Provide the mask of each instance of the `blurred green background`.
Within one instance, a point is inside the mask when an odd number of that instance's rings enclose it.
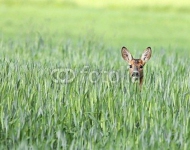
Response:
[[[4,41],[15,41],[19,42],[35,40],[36,37],[42,37],[44,41],[48,43],[48,44],[57,45],[69,40],[75,43],[81,39],[92,39],[98,42],[103,42],[108,47],[113,47],[119,50],[124,45],[130,49],[143,49],[149,46],[160,49],[161,48],[179,49],[187,54],[190,46],[190,35],[189,37],[190,29],[190,1],[186,0],[181,1],[173,0],[162,0],[158,1],[148,0],[141,1],[139,0],[131,1],[117,0],[119,1],[109,0],[98,0],[94,1],[80,0],[21,0],[0,0],[0,38]]]

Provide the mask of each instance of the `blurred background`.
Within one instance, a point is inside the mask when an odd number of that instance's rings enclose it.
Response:
[[[4,41],[15,41],[19,42],[28,41],[35,41],[37,37],[42,39],[44,43],[55,45],[69,41],[76,43],[80,40],[90,39],[95,41],[104,43],[108,47],[120,48],[124,45],[130,49],[141,49],[150,46],[156,48],[163,48],[179,49],[187,53],[190,46],[190,0],[185,0],[181,1],[175,0],[162,0],[158,1],[150,0],[146,0],[142,1],[138,0],[133,1],[123,0],[75,0],[0,0],[0,38]]]

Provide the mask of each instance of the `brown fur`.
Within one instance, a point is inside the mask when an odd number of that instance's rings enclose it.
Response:
[[[140,81],[139,82],[141,88],[143,81],[143,68],[146,62],[150,59],[151,55],[151,51],[152,52],[150,47],[147,47],[147,48],[142,55],[140,59],[134,59],[132,55],[130,53],[126,47],[122,47],[121,51],[122,55],[123,58],[125,58],[123,59],[127,61],[130,67],[129,68],[130,75],[132,78],[135,72],[135,76],[136,78],[138,77]]]

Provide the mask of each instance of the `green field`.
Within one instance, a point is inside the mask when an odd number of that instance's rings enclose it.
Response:
[[[110,0],[91,2],[84,0],[54,0],[27,0],[0,0],[0,64],[1,68],[0,75],[0,149],[72,149],[90,149],[94,150],[105,149],[113,150],[128,149],[181,149],[188,150],[190,146],[190,51],[190,2],[186,0],[182,2],[169,0],[156,2],[150,0],[127,2]],[[140,93],[138,85],[130,83],[128,72],[128,66],[121,56],[121,46],[126,46],[137,59],[148,46],[152,47],[152,57],[144,68],[144,84]]]

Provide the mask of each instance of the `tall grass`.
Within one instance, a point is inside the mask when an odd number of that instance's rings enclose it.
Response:
[[[104,1],[98,1],[94,4],[86,1],[43,1],[16,1],[12,0],[2,1],[0,7],[0,65],[1,69],[0,74],[0,149],[127,149],[189,149],[189,142],[190,98],[189,35],[189,8],[181,12],[180,10],[188,7],[189,3],[174,3],[170,1],[159,1],[159,5],[148,0],[139,3],[131,2],[124,6],[122,2]],[[153,53],[152,57],[144,68],[144,81],[141,93],[138,85],[130,82],[127,63],[122,59],[120,49],[125,45],[136,58],[142,54],[144,48],[151,45]],[[147,1],[150,5],[147,10],[144,6]],[[136,9],[127,9],[131,6]]]
[[[40,149],[140,149],[157,149],[161,148],[166,149],[170,148],[175,149],[188,149],[189,145],[189,105],[190,92],[189,89],[189,60],[178,55],[165,53],[159,58],[155,57],[163,50],[158,49],[153,51],[153,57],[144,69],[145,73],[145,79],[142,92],[140,92],[137,85],[130,83],[128,76],[127,66],[120,56],[120,50],[111,54],[112,49],[108,49],[96,42],[89,44],[89,41],[85,41],[83,45],[77,47],[74,52],[69,52],[75,47],[71,44],[65,45],[60,45],[52,50],[59,54],[58,60],[52,58],[56,54],[48,55],[52,52],[44,51],[40,55],[36,46],[30,51],[26,53],[22,52],[26,43],[19,45],[13,45],[11,50],[2,46],[1,47],[9,57],[5,55],[1,59],[0,63],[1,67],[1,84],[0,88],[1,103],[0,107],[1,115],[1,134],[0,138],[1,144],[1,149],[25,149],[29,148]],[[61,82],[66,76],[66,72],[70,78],[74,72],[75,78],[68,83]],[[101,57],[94,50],[97,47],[102,48]],[[83,60],[88,58],[83,54],[88,54],[90,60],[83,64]],[[32,53],[42,56],[49,56],[41,59]],[[49,43],[45,43],[47,49],[51,49]],[[19,54],[19,59],[10,56]],[[52,73],[56,68],[58,72]],[[86,47],[92,50],[90,53]],[[69,73],[64,70],[70,69]],[[30,47],[34,44],[30,42]],[[26,57],[27,59],[20,59]]]

